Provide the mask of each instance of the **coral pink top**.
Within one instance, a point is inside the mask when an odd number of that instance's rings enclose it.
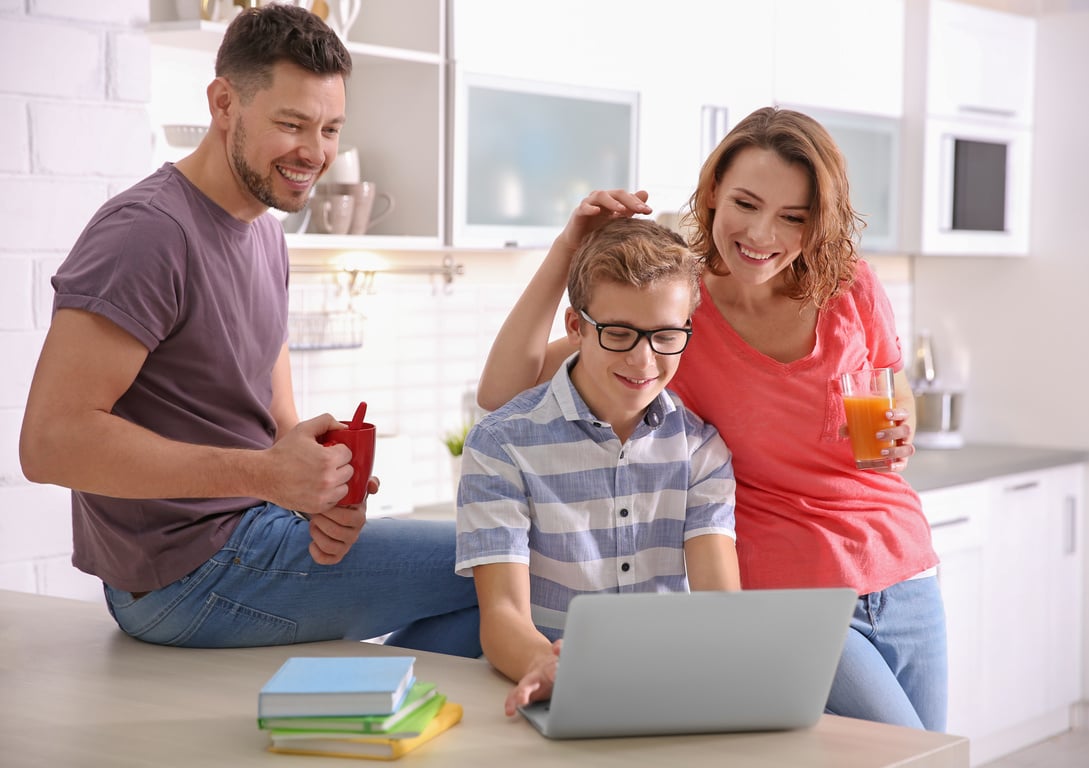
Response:
[[[693,411],[716,426],[733,454],[736,479],[736,531],[742,583],[745,588],[853,587],[860,595],[879,591],[938,564],[918,496],[899,473],[856,470],[848,440],[838,435],[845,418],[839,394],[838,373],[868,367],[904,367],[889,300],[867,264],[858,264],[857,278],[850,290],[832,301],[818,315],[815,349],[799,360],[783,364],[753,349],[729,326],[702,285],[702,300],[693,317],[693,335],[671,387]]]

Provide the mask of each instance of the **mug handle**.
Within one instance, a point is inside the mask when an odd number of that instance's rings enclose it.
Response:
[[[321,216],[320,223],[322,232],[328,234],[333,232],[333,225],[332,216],[334,204],[332,198],[324,198],[321,202],[320,207]]]
[[[376,214],[372,213],[368,223],[368,228],[376,224],[380,221],[388,216],[394,209],[394,200],[390,194],[383,192],[379,192],[376,196],[376,200],[384,200],[386,205],[382,211]]]

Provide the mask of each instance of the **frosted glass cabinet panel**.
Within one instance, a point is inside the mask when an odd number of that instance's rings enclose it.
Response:
[[[866,224],[861,236],[862,251],[883,252],[899,250],[899,206],[900,120],[895,118],[785,105],[802,112],[819,121],[827,130],[839,147],[846,161],[852,204]]]

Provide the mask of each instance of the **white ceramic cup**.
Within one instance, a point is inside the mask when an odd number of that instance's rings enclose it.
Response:
[[[353,146],[346,146],[341,148],[337,156],[322,179],[323,182],[345,184],[358,184],[361,180],[360,164],[358,150]]]
[[[322,234],[342,235],[347,234],[351,225],[353,213],[355,208],[355,197],[350,194],[340,194],[331,191],[315,193],[309,204],[311,215],[307,232]]]
[[[378,192],[375,182],[364,181],[354,184],[324,184],[320,185],[318,194],[342,194],[351,195],[355,201],[350,226],[346,234],[355,235],[363,235],[373,226],[390,214],[394,208],[394,201],[390,193]],[[377,201],[382,207],[375,213],[374,206]]]

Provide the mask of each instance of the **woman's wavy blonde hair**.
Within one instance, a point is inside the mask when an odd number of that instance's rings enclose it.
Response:
[[[787,274],[792,298],[813,301],[819,308],[847,288],[853,281],[858,258],[855,240],[865,224],[850,204],[849,188],[843,156],[826,129],[811,117],[793,110],[768,107],[757,110],[742,120],[719,144],[706,160],[701,170],[697,189],[690,199],[685,225],[691,233],[690,245],[708,270],[717,275],[729,274],[713,240],[712,229],[715,210],[710,207],[722,177],[740,151],[752,147],[774,151],[786,162],[804,168],[811,181],[812,197],[802,240],[802,251]]]

